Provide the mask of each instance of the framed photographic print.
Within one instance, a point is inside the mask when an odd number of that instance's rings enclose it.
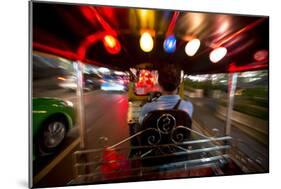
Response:
[[[29,3],[30,13],[30,71],[31,84],[30,109],[30,187],[50,187],[155,180],[263,173],[269,173],[269,16],[200,12],[185,10],[155,9],[87,4],[32,1]]]

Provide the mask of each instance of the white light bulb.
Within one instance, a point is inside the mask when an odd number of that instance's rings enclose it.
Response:
[[[224,47],[220,47],[215,49],[210,53],[209,57],[211,61],[211,62],[216,63],[220,61],[227,53],[227,49]]]
[[[194,56],[198,50],[200,46],[200,40],[198,39],[193,39],[187,43],[185,47],[185,51],[188,56]]]

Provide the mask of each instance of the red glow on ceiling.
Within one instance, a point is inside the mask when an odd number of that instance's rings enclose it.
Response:
[[[228,56],[232,56],[237,55],[237,54],[242,52],[246,50],[248,50],[246,49],[252,46],[250,45],[253,45],[255,41],[253,39],[249,39],[251,40],[248,40],[243,43],[241,43],[241,45],[228,53]]]
[[[99,7],[95,9],[98,9],[96,10],[102,13],[102,17],[103,16],[109,20],[112,22],[110,23],[115,23],[117,22],[116,18],[118,18],[117,14],[116,16],[114,11],[116,10],[116,8],[110,7]]]
[[[166,33],[166,37],[172,34],[176,23],[176,21],[180,13],[179,11],[175,11],[169,25]]]
[[[231,63],[229,66],[228,71],[231,73],[238,72],[249,71],[258,70],[267,69],[268,67],[268,63],[266,62],[262,62],[264,63],[258,63],[260,64],[253,63],[248,65],[240,66],[236,66],[235,63]]]
[[[114,29],[113,31],[113,27],[112,29],[111,27],[102,17],[97,11],[95,8],[91,7],[99,22],[105,30],[112,33],[116,33]]]
[[[254,28],[260,24],[265,20],[266,20],[266,18],[262,18],[248,25],[234,33],[233,33],[225,38],[222,38],[224,39],[217,41],[219,42],[216,42],[212,45],[214,49],[215,48],[219,47],[233,39]]]
[[[33,49],[52,54],[66,58],[71,60],[75,60],[86,61],[86,54],[89,47],[99,41],[105,39],[103,38],[107,35],[114,36],[110,33],[106,32],[98,32],[88,36],[84,41],[82,41],[76,53],[70,51],[58,49],[58,48],[45,45],[35,42],[33,42]],[[107,49],[109,53],[114,54],[119,53],[121,49],[121,46],[118,40],[114,37],[114,39],[116,39],[115,43],[116,43],[115,47],[112,48],[108,47]]]
[[[80,10],[87,20],[94,25],[96,24],[95,21],[95,14],[94,16],[93,12],[89,6],[82,6],[81,5]]]
[[[86,39],[82,42],[81,43],[77,51],[78,58],[81,62],[82,61],[86,58],[86,53],[89,47],[94,44],[100,40],[103,40],[104,36],[109,35],[113,35],[107,32],[98,32],[96,33],[95,33],[86,37]]]
[[[116,36],[116,31],[107,23],[96,9],[97,8],[95,8],[91,6],[81,6],[80,9],[83,14],[91,23],[95,24],[95,20],[97,20],[99,22],[103,29],[107,31],[107,32],[114,33]]]
[[[53,47],[52,47],[45,45],[35,42],[33,42],[33,48],[34,50],[38,50],[44,52],[57,55],[71,60],[77,60],[77,58],[76,54],[70,51],[63,50]]]
[[[107,51],[111,54],[117,54],[120,52],[121,48],[120,42],[116,39],[117,33],[106,21],[97,10],[95,7],[89,6],[81,6],[80,9],[84,16],[93,23],[93,20],[97,20],[105,31],[95,33],[86,37],[84,41],[82,41],[79,47],[77,52],[79,60],[84,60],[85,58],[87,49],[98,41],[101,40],[104,42],[104,46]],[[100,9],[109,13],[112,17],[113,13],[113,9]],[[108,35],[112,36],[110,37],[105,38]]]

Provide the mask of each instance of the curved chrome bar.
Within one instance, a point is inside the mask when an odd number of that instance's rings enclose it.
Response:
[[[154,130],[153,131],[159,132],[160,139],[161,141],[161,135],[158,129],[153,128],[150,128],[143,130],[125,139],[116,144],[113,145],[107,148],[112,149],[130,140],[133,138],[138,136],[148,131]]]

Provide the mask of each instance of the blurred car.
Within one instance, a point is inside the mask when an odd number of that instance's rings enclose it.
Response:
[[[126,84],[125,84],[123,79],[116,76],[110,75],[105,75],[103,78],[103,80],[101,86],[101,90],[108,91],[125,91],[127,88]]]
[[[86,91],[96,90],[100,89],[101,85],[101,77],[95,74],[88,74],[84,73],[83,78],[83,89]],[[65,89],[73,91],[76,91],[77,87],[77,79],[75,75],[69,75],[65,77],[60,77],[61,83],[60,81],[59,86]]]
[[[85,72],[84,77],[84,90],[97,90],[101,88],[101,81],[102,77],[98,75],[93,73],[89,74],[86,74]]]
[[[73,91],[76,91],[77,87],[77,80],[75,75],[69,75],[67,76],[58,78],[62,81],[59,84],[59,86],[65,89]]]
[[[33,128],[32,126],[33,135],[34,153],[35,156],[39,154],[55,152],[54,151],[61,145],[65,138],[69,130],[74,126],[75,118],[75,114],[72,102],[59,99],[55,98],[33,98],[32,105],[33,105],[32,114]]]
[[[65,78],[69,73],[69,71],[60,67],[59,66],[60,63],[58,59],[53,57],[51,58],[46,55],[39,54],[35,54],[33,55],[32,66],[32,78],[33,92],[38,92],[48,90],[53,90],[60,89],[60,83],[63,82],[63,78]]]

